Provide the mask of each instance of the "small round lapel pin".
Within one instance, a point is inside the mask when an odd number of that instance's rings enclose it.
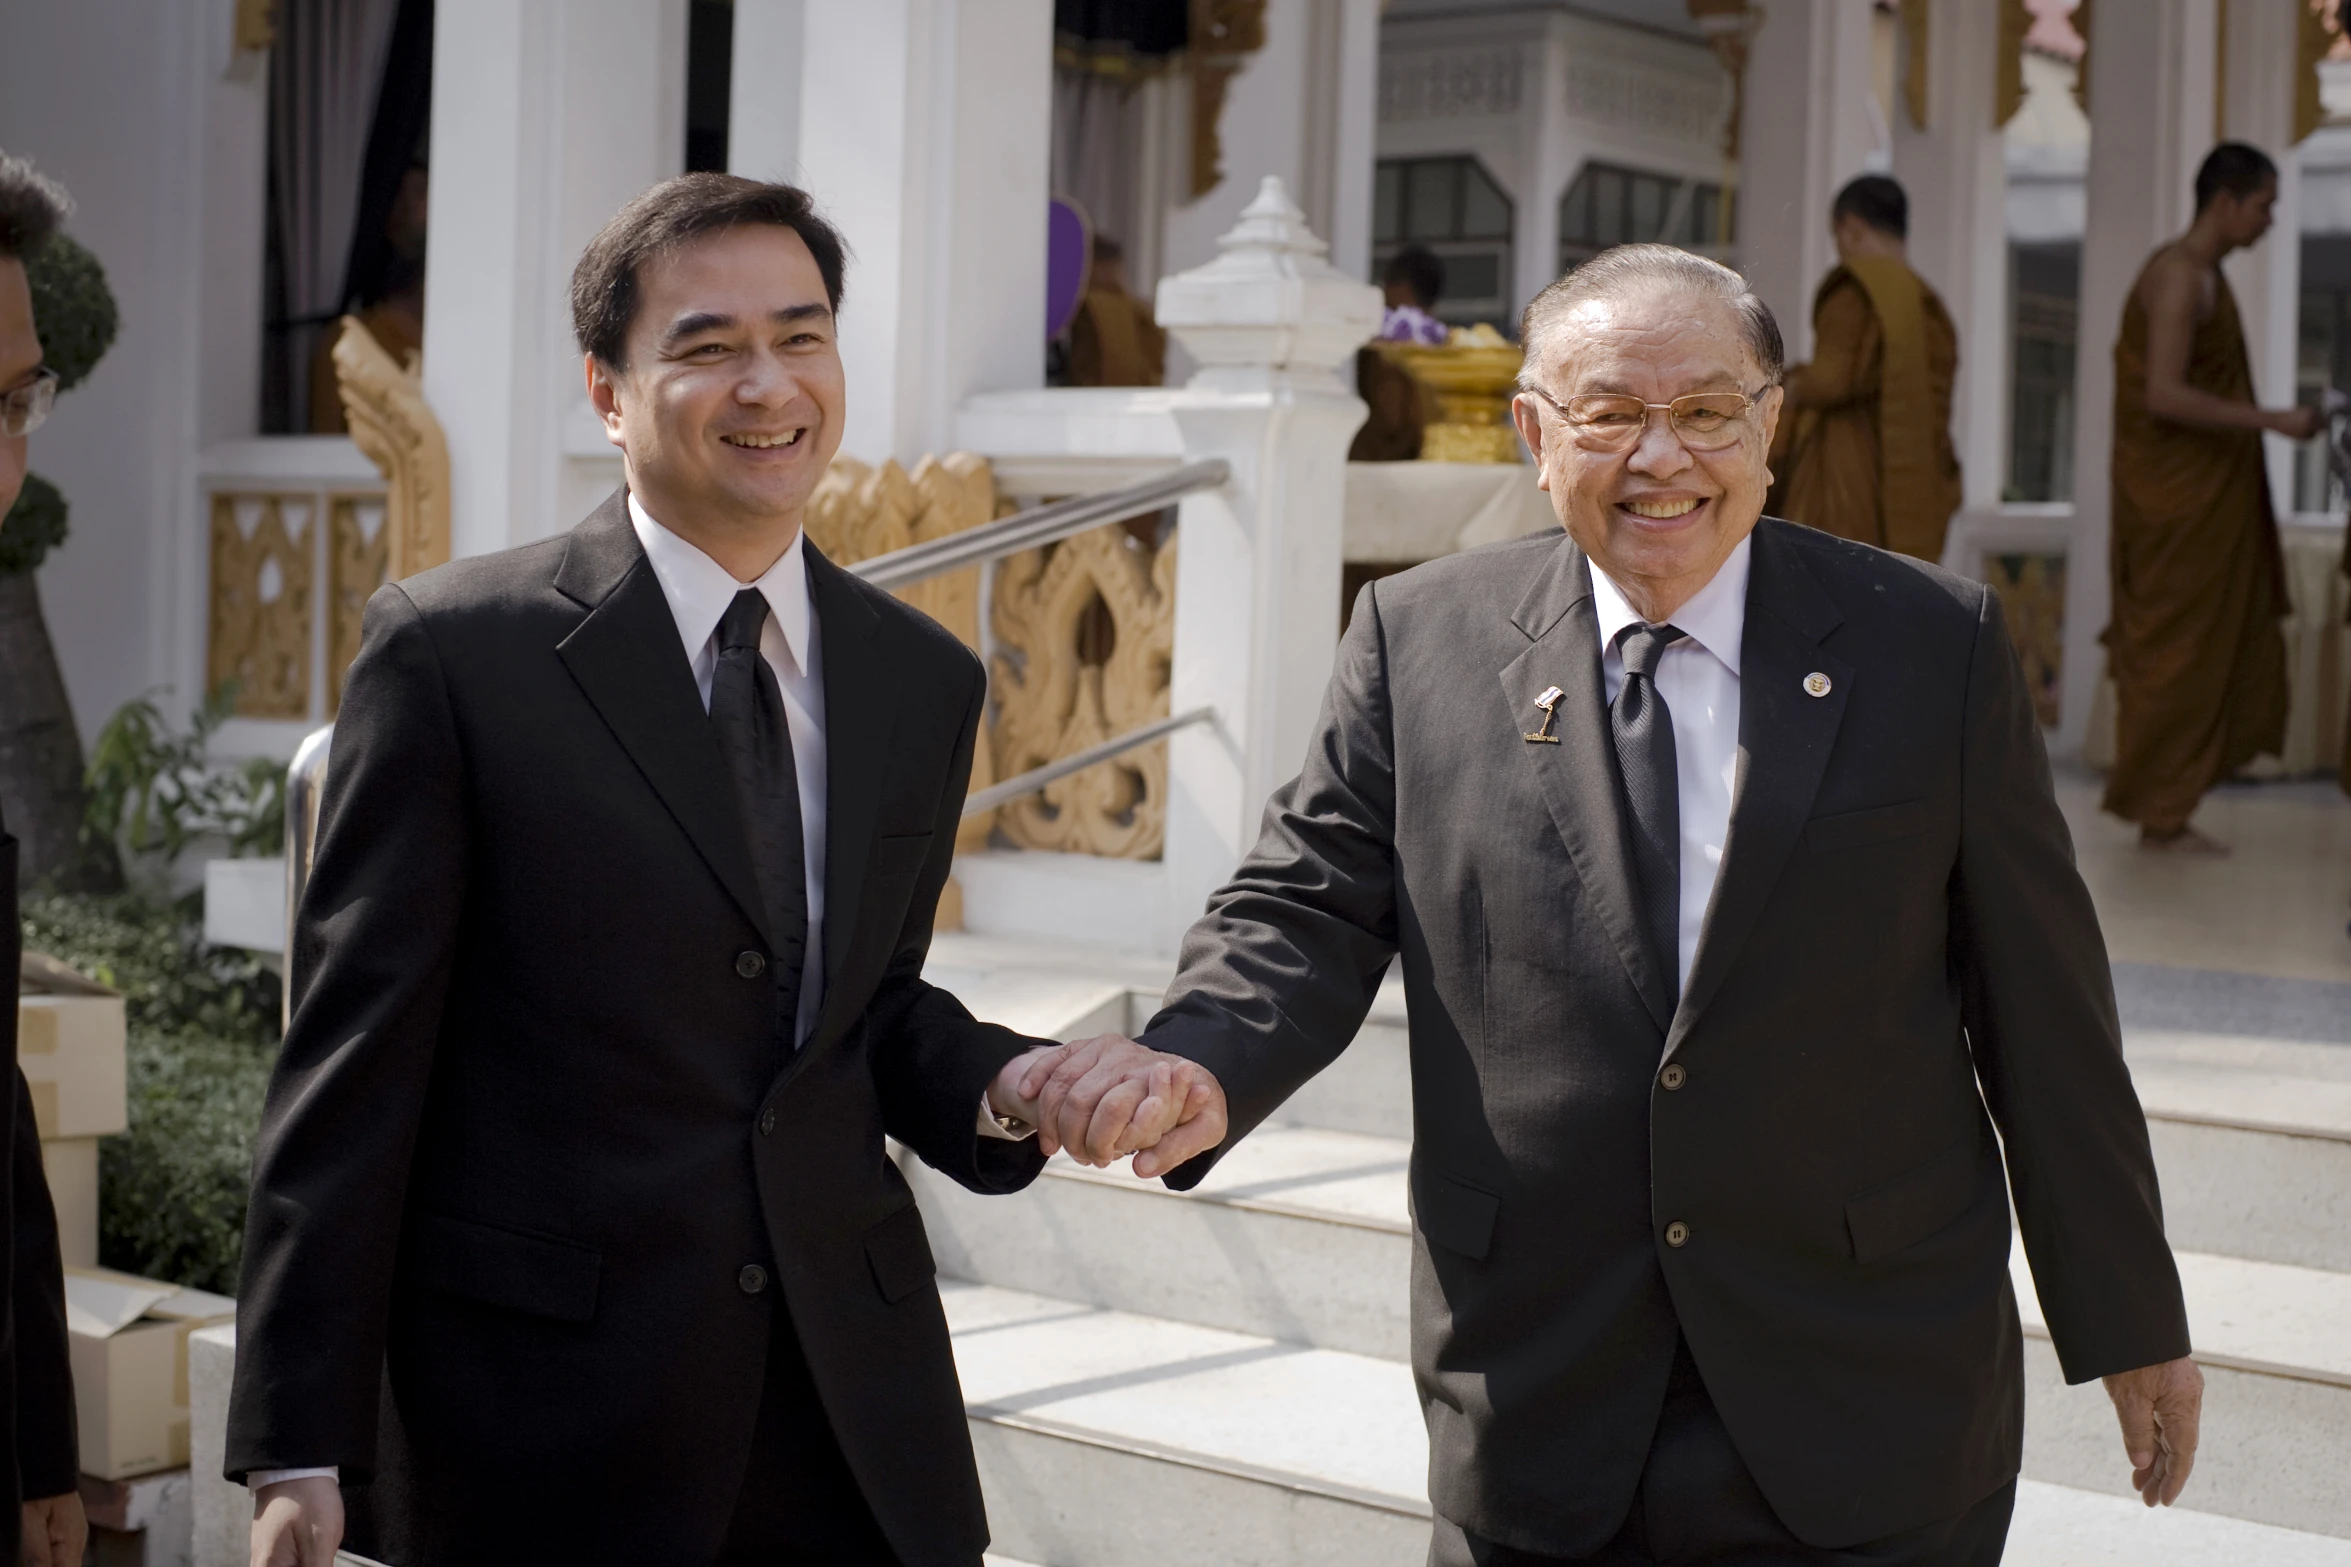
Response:
[[[1801,686],[1808,696],[1820,698],[1827,696],[1832,689],[1832,681],[1826,674],[1816,671],[1805,676]]]

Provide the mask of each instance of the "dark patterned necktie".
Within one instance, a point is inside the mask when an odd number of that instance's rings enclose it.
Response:
[[[1610,711],[1612,733],[1630,809],[1634,858],[1652,947],[1673,990],[1679,991],[1680,849],[1677,758],[1670,713],[1657,689],[1654,677],[1665,650],[1684,635],[1677,627],[1634,623],[1619,633],[1618,644],[1624,664],[1624,682]]]
[[[710,715],[733,779],[774,950],[767,956],[774,981],[776,1036],[783,1054],[794,1049],[807,931],[807,909],[803,821],[791,738],[777,677],[758,649],[769,608],[766,599],[754,588],[738,592],[718,625],[718,653],[711,685]]]

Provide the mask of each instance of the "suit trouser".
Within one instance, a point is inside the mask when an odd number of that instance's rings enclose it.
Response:
[[[774,1316],[761,1404],[742,1487],[717,1564],[724,1567],[895,1567],[896,1557],[882,1533],[837,1443],[779,1288],[772,1290]]]
[[[2001,1557],[2017,1491],[2014,1480],[1957,1516],[1886,1538],[1840,1549],[1813,1548],[1800,1541],[1780,1522],[1738,1453],[1684,1343],[1677,1343],[1675,1363],[1657,1430],[1628,1516],[1615,1538],[1593,1556],[1569,1559],[1524,1552],[1481,1539],[1438,1517],[1432,1541],[1429,1567],[1995,1567]]]

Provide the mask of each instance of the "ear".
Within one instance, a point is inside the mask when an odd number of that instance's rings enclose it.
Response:
[[[609,441],[616,447],[623,446],[621,417],[619,405],[620,392],[612,372],[596,355],[585,355],[583,362],[588,399],[603,425]]]
[[[1511,403],[1511,418],[1522,440],[1533,457],[1538,470],[1537,487],[1547,491],[1550,487],[1543,443],[1544,433],[1539,409],[1532,395],[1522,392],[1514,396]]]
[[[1784,385],[1774,383],[1757,400],[1758,420],[1764,451],[1772,451],[1785,400]]]

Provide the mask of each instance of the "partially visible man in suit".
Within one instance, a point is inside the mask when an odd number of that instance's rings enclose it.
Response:
[[[2020,1460],[2023,1352],[2008,1268],[2010,1193],[2065,1376],[2107,1379],[2137,1487],[2151,1504],[2177,1497],[2194,1459],[2200,1392],[2142,1115],[2123,1062],[2106,952],[2053,795],[2034,712],[1994,594],[1922,564],[1760,515],[1782,363],[1777,325],[1735,272],[1667,246],[1630,246],[1598,256],[1529,306],[1517,421],[1566,532],[1464,553],[1373,584],[1359,597],[1303,773],[1272,799],[1258,846],[1188,936],[1169,1002],[1143,1037],[1211,1068],[1240,1136],[1351,1040],[1392,957],[1408,990],[1416,1136],[1412,1154],[1414,1364],[1431,1436],[1432,1563],[1986,1564],[2000,1559]],[[1046,1126],[1074,1136],[1092,1112],[1079,1057],[1032,1072]],[[1183,1188],[1205,1174],[1206,1118],[1136,1158]]]
[[[345,1529],[341,1483],[354,1486],[353,1541],[405,1567],[474,1563],[788,1563],[975,1567],[988,1537],[929,1245],[885,1133],[975,1191],[1016,1191],[1042,1164],[1010,1085],[1035,1041],[978,1021],[920,975],[963,801],[985,689],[977,659],[937,625],[826,561],[799,530],[807,499],[840,442],[846,391],[835,338],[844,246],[798,189],[696,173],[641,193],[591,243],[574,273],[573,311],[591,398],[624,458],[627,486],[566,536],[422,573],[375,596],[338,719],[314,871],[297,917],[295,1009],[257,1143],[226,1468],[255,1487],[253,1562],[325,1567]],[[1193,1066],[1095,1046],[1087,1058],[1131,1147],[1183,1114]]]
[[[0,1484],[14,1493],[0,1498],[0,1560],[46,1567],[77,1567],[83,1556],[87,1523],[77,1487],[78,1447],[58,1233],[28,1089],[16,1064],[16,1009],[10,1004],[3,1024],[8,1066],[0,1092],[14,1102],[0,1111],[0,1212],[9,1215],[11,1243],[0,1255],[0,1424]],[[47,418],[57,378],[45,368],[23,259],[49,240],[68,210],[64,193],[23,160],[0,154],[0,520],[15,506],[26,472],[27,436]],[[10,976],[19,968],[16,841],[0,827],[0,960]]]

